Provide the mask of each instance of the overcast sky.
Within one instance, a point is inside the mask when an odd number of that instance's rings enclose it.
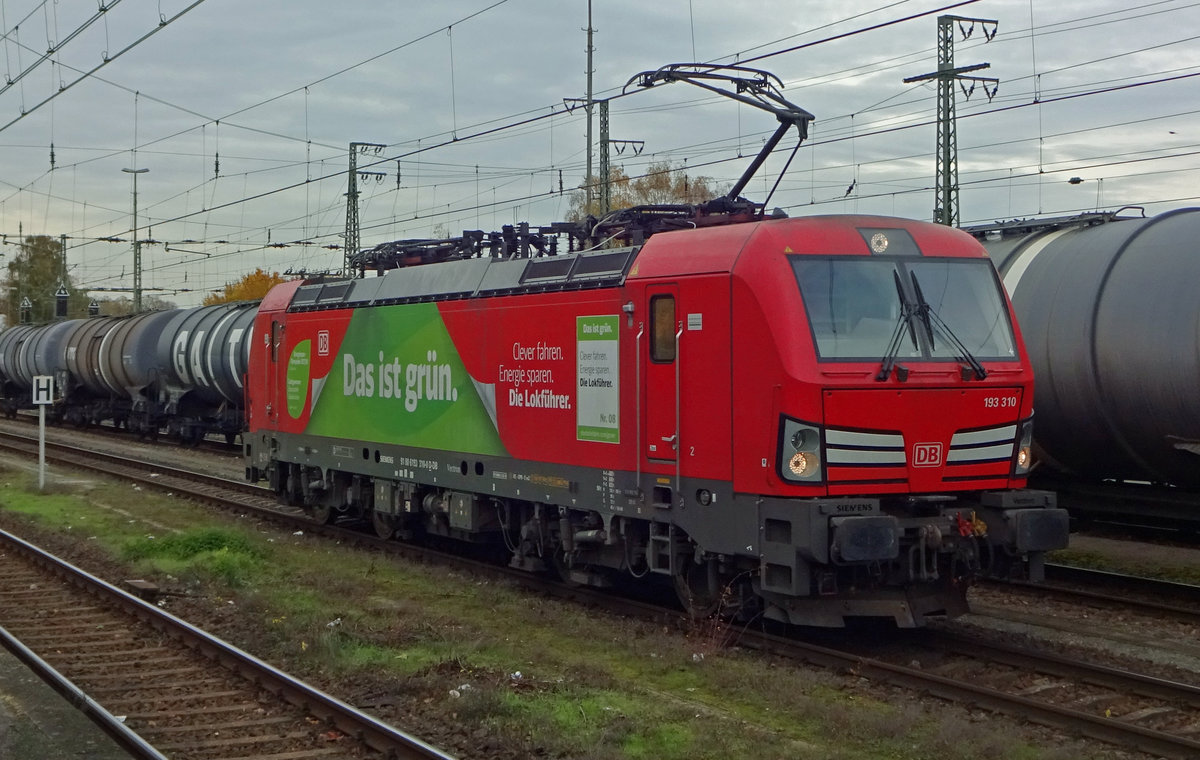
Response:
[[[587,0],[446,0],[440,3],[288,0],[106,0],[110,9],[100,14],[97,0],[1,0],[5,83],[0,85],[0,230],[10,243],[20,234],[67,235],[70,273],[79,287],[130,288],[133,177],[122,168],[149,169],[138,177],[139,224],[147,292],[185,306],[258,266],[272,271],[340,269],[345,215],[347,145],[354,140],[387,146],[358,160],[386,176],[361,182],[361,244],[524,222],[560,221],[585,173],[585,111],[566,112],[563,99],[585,95]],[[938,12],[950,2],[771,0],[594,0],[596,97],[612,97],[636,73],[674,62],[742,60],[813,42],[817,44],[750,63],[782,78],[785,97],[817,116],[811,134],[770,203],[793,215],[853,212],[931,218],[933,201],[936,88],[901,81],[936,69],[937,14],[997,19],[999,33],[988,43],[978,24],[968,40],[956,33],[955,65],[989,62],[1000,89],[991,101],[981,87],[957,100],[962,223],[1138,205],[1153,213],[1199,203],[1200,3],[1181,0],[1129,5],[1068,0],[983,0]],[[645,142],[641,156],[614,155],[612,161],[637,176],[649,161],[672,160],[728,188],[776,125],[772,115],[676,82],[611,102],[611,137]],[[762,201],[795,141],[791,135],[744,195]],[[857,34],[848,34],[924,12],[929,15]],[[540,116],[545,118],[476,138],[476,134]]]

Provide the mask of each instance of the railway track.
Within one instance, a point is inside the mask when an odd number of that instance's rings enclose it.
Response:
[[[136,758],[200,760],[278,756],[298,760],[326,757],[388,757],[447,760],[449,756],[290,676],[138,598],[51,555],[9,533],[0,530],[0,627],[6,646],[88,714]]]
[[[1166,580],[1127,575],[1092,569],[1048,564],[1046,568],[1046,582],[1036,584],[1020,581],[986,581],[988,585],[1043,599],[1051,598],[1101,609],[1116,610],[1172,619],[1185,624],[1200,626],[1200,587]]]
[[[907,664],[861,653],[862,649],[824,646],[761,632],[748,632],[738,640],[738,644],[862,677],[994,711],[1162,757],[1193,758],[1200,756],[1200,690],[1195,685],[1164,680],[1024,648],[1006,646],[945,632],[923,631],[908,637],[897,658]],[[913,657],[913,646],[925,653],[930,666]]]
[[[1200,689],[1192,684],[1165,680],[1024,647],[1001,644],[949,631],[926,630],[905,637],[896,650],[881,657],[877,646],[867,656],[863,648],[823,647],[768,634],[753,633],[739,643],[876,680],[1000,712],[1104,741],[1131,747],[1158,757],[1193,758],[1200,756]]]
[[[739,630],[718,623],[737,644],[959,702],[974,704],[1002,713],[1166,757],[1190,758],[1200,756],[1200,688],[1022,648],[1008,647],[946,632],[925,631],[904,640],[925,652],[920,667],[904,664],[915,658],[908,652],[892,662],[861,649],[822,645],[764,631]],[[69,463],[109,470],[122,477],[125,470],[144,469],[137,477],[149,485],[184,492],[185,484],[174,481],[202,480],[193,493],[199,498],[236,505],[293,526],[302,521],[309,530],[428,560],[432,557],[459,564],[463,562],[430,550],[412,548],[334,526],[316,526],[292,510],[282,510],[260,488],[171,468],[155,474],[144,471],[145,464],[105,454],[106,464],[87,464],[93,453],[57,445],[47,453]],[[627,615],[681,621],[683,616],[657,605],[622,599],[584,588],[565,587],[525,573],[470,562],[473,571],[498,575],[544,593],[588,602]],[[1048,589],[1037,586],[1036,594]]]
[[[262,506],[275,504],[271,493],[263,487],[199,471],[136,459],[110,451],[104,451],[47,440],[45,446],[47,461],[79,469],[87,470],[178,493],[198,499],[221,502],[235,494],[244,497],[249,505]],[[37,438],[11,430],[1,430],[0,435],[0,449],[37,457],[38,451]]]
[[[158,445],[173,446],[186,450],[201,450],[219,454],[240,453],[241,443],[236,439],[232,440],[227,436],[212,433],[195,442],[185,442],[176,437],[165,435],[153,438],[152,442]],[[145,440],[122,428],[118,428],[108,422],[81,428],[76,428],[60,422],[54,423],[48,421],[48,429],[67,430],[75,430],[93,432],[123,440],[145,442]],[[31,410],[21,410],[9,419],[19,423],[22,427],[39,424],[39,415]]]

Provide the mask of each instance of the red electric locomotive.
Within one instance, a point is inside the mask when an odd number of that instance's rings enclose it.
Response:
[[[764,72],[677,65],[634,77],[642,85],[684,80],[711,89],[720,78],[737,85],[728,96],[772,110],[781,126],[729,195],[698,207],[632,209],[588,227],[580,239],[622,238],[633,245],[556,254],[549,231],[384,244],[358,258],[382,277],[278,285],[263,301],[254,328],[248,376],[247,477],[268,480],[280,498],[326,521],[341,513],[371,520],[381,536],[435,535],[504,547],[516,567],[557,572],[580,583],[603,585],[626,579],[670,581],[691,613],[759,614],[797,624],[835,626],[855,616],[892,618],[902,627],[965,610],[965,588],[975,574],[1024,568],[1037,577],[1044,552],[1067,545],[1068,520],[1051,493],[1024,489],[1032,434],[1032,374],[1007,298],[982,247],[966,233],[927,223],[861,215],[765,220],[762,206],[738,197],[752,174],[792,125],[803,134],[811,115],[781,99]]]
[[[340,512],[371,518],[382,535],[426,533],[508,545],[514,564],[533,569],[552,567],[581,582],[607,584],[620,575],[670,579],[698,615],[724,604],[801,624],[840,625],[847,616],[885,616],[911,627],[930,614],[962,611],[967,581],[976,573],[1027,561],[1036,572],[1043,552],[1066,545],[1068,520],[1049,492],[1024,490],[1031,436],[1033,378],[1007,299],[983,250],[969,235],[938,225],[880,217],[828,216],[772,220],[658,234],[642,246],[551,256],[478,257],[395,269],[383,277],[279,286],[264,300],[257,319],[250,361],[248,477],[267,477],[280,496],[326,520]]]

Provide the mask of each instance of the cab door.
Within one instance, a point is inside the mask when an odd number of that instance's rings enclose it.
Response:
[[[267,406],[268,422],[273,425],[277,424],[279,417],[279,407],[287,402],[282,392],[284,385],[279,360],[284,337],[284,324],[273,317],[270,324],[269,345],[270,379],[270,389],[267,396],[272,400]]]
[[[644,454],[648,459],[660,462],[677,462],[679,446],[679,337],[682,331],[682,324],[679,319],[678,288],[673,284],[647,288],[648,339],[640,350],[644,353],[641,359],[645,368]]]

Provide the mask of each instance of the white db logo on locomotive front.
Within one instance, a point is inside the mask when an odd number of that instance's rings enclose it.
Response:
[[[942,443],[916,443],[913,447],[913,467],[933,467],[942,465]]]

